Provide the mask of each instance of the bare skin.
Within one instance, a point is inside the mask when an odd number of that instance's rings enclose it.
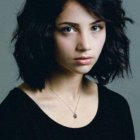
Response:
[[[77,119],[74,119],[72,113],[63,102],[58,99],[51,91],[47,91],[46,89],[42,90],[42,92],[38,91],[33,91],[25,84],[20,85],[19,88],[25,92],[40,108],[43,112],[53,120],[58,123],[64,126],[72,128],[79,128],[88,125],[94,118],[97,112],[98,108],[98,91],[96,83],[90,82],[89,87],[80,93],[81,94],[80,99],[77,110],[76,112],[78,116]],[[74,110],[75,105],[77,101],[76,99],[74,100],[67,99],[62,96],[63,100]],[[70,94],[69,92],[68,94]],[[82,93],[83,92],[85,93]]]
[[[85,8],[75,1],[68,1],[63,11],[58,17],[56,21],[56,30],[54,33],[54,38],[56,49],[56,60],[61,69],[60,71],[56,71],[49,80],[46,81],[46,85],[42,92],[38,91],[33,91],[25,84],[20,85],[19,88],[23,90],[40,108],[43,112],[56,122],[64,126],[73,128],[77,128],[85,126],[89,124],[93,120],[96,115],[98,108],[98,89],[97,84],[90,80],[86,80],[86,85],[83,81],[84,74],[88,73],[92,68],[98,59],[103,47],[105,40],[106,36],[105,23],[94,15],[89,14]],[[80,93],[80,99],[76,112],[78,116],[75,120],[72,113],[68,108],[54,93],[54,92],[62,98],[65,103],[70,106],[73,111]],[[75,59],[80,57],[81,60]],[[85,60],[85,57],[88,57],[88,59]],[[49,89],[52,87],[53,91]]]

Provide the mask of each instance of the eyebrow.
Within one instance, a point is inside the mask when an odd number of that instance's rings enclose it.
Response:
[[[67,24],[75,26],[79,26],[79,24],[78,23],[70,22],[64,22],[57,24],[60,25]],[[91,25],[96,24],[103,21],[103,20],[100,19],[95,21],[91,23],[89,24]]]

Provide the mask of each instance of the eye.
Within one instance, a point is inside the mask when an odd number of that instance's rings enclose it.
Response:
[[[93,33],[94,32],[99,32],[103,27],[100,25],[96,25],[92,26]]]
[[[69,33],[74,31],[73,27],[69,26],[65,26],[67,27],[63,27],[59,30],[64,33]]]

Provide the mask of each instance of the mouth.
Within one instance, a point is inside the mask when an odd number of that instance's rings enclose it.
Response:
[[[81,65],[87,65],[91,64],[93,57],[87,56],[85,57],[79,57],[74,59],[76,62],[76,64]]]

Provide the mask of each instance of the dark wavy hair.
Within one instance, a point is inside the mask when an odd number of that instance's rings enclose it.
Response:
[[[17,18],[18,25],[13,35],[12,41],[15,41],[15,48],[13,54],[15,58],[19,68],[19,77],[17,78],[22,78],[25,83],[29,85],[33,89],[38,89],[42,90],[45,86],[45,81],[51,77],[51,74],[57,70],[57,65],[55,62],[54,49],[53,32],[55,29],[55,22],[60,13],[62,12],[65,5],[68,0],[59,0],[58,2],[55,0],[26,0],[25,4],[22,10],[18,13]],[[99,58],[95,65],[88,74],[94,78],[100,83],[104,85],[113,80],[117,76],[124,77],[124,71],[128,74],[129,70],[131,72],[130,68],[129,57],[129,46],[130,42],[125,32],[126,26],[126,21],[133,23],[132,19],[126,17],[124,9],[122,7],[122,0],[75,0],[78,2],[85,7],[85,8],[89,13],[93,13],[100,18],[106,22],[106,33],[107,31],[106,40],[103,49]]]

